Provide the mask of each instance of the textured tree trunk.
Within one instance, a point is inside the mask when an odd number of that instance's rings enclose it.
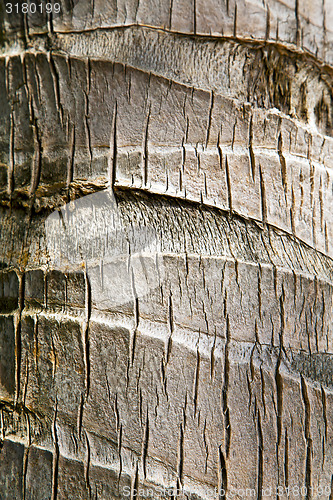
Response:
[[[296,498],[333,499],[333,173],[333,0],[83,0],[62,2],[61,14],[7,14],[6,1],[1,5],[0,34],[0,402],[1,408],[0,499],[152,499]]]

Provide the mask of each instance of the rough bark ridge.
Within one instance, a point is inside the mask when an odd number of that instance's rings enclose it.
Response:
[[[333,0],[169,0],[83,0],[62,3],[62,14],[37,22],[33,16],[9,16],[0,10],[0,327],[0,497],[6,499],[160,499],[288,498],[333,498],[333,342],[332,319],[333,287]],[[116,266],[106,262],[109,248],[121,241],[107,208],[111,189],[115,196],[124,254]],[[139,290],[131,234],[140,230],[139,260],[149,287]],[[50,251],[63,243],[63,230],[74,245],[63,249],[57,266]],[[97,192],[102,196],[71,215],[72,201],[94,200]],[[121,276],[129,278],[128,292]]]

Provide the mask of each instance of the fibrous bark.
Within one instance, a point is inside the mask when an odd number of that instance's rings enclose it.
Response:
[[[333,1],[290,1],[124,0],[63,2],[60,16],[10,16],[1,11],[0,90],[0,400],[1,410],[0,497],[8,499],[100,499],[183,498],[200,499],[292,497],[333,498],[333,342],[332,319],[333,289],[333,172]]]

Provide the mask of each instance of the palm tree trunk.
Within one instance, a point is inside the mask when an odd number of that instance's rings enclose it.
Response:
[[[3,4],[0,13],[0,220],[0,398],[1,410],[0,497],[6,499],[151,499],[188,498],[202,500],[232,498],[333,498],[333,333],[332,329],[333,273],[333,138],[333,0],[311,2],[172,0],[79,1],[54,3],[50,14],[21,14],[25,4]]]

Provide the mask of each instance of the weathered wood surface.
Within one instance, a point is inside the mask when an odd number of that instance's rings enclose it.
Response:
[[[333,1],[287,2],[176,0],[169,2],[80,0],[73,9],[42,24],[1,19],[0,84],[0,394],[1,410],[0,497],[7,499],[172,499],[172,490],[178,488],[178,498],[203,499],[288,497],[327,498],[333,498],[333,341],[332,320],[333,290],[333,17]]]

